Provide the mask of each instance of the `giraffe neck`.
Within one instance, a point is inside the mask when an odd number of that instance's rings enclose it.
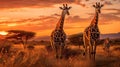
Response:
[[[63,30],[64,21],[65,17],[65,14],[63,10],[60,18],[60,19],[57,24],[56,29],[60,29]]]
[[[99,25],[98,24],[99,14],[100,13],[96,12],[94,17],[90,25],[95,26]]]

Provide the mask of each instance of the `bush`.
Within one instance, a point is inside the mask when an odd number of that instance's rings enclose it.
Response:
[[[28,49],[31,50],[35,48],[33,45],[31,45],[27,46]]]
[[[81,33],[77,33],[79,34],[74,34],[69,36],[68,39],[68,40],[71,44],[78,45],[82,45],[83,43],[83,34]]]
[[[82,54],[83,51],[79,49],[77,49],[65,48],[63,54],[65,58],[65,59],[69,59],[71,57],[80,56],[78,55]]]

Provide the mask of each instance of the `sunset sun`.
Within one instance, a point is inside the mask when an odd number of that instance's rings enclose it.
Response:
[[[0,30],[0,35],[7,35],[8,33],[9,32],[1,31]]]

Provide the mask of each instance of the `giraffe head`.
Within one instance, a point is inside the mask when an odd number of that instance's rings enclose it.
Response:
[[[101,2],[96,2],[96,4],[92,6],[94,7],[96,12],[99,13],[101,13],[101,7],[105,6],[102,4],[99,3]]]
[[[63,13],[69,15],[70,13],[69,14],[69,9],[71,9],[71,7],[67,7],[69,6],[67,4],[63,4],[63,7],[59,7],[62,11],[63,9]]]

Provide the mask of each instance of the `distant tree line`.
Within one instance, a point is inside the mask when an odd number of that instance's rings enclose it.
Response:
[[[50,45],[50,43],[51,42],[42,40],[40,41],[33,41],[35,40],[31,41],[29,40],[31,39],[36,36],[34,35],[37,33],[28,31],[20,30],[8,30],[8,34],[6,38],[6,40],[8,40],[12,42],[13,43],[19,43],[23,44],[24,48],[28,47],[27,46],[27,44],[40,45]],[[79,45],[83,45],[83,33],[79,33],[77,34],[69,35],[67,39],[68,39],[67,42],[67,44],[76,45],[81,46]],[[110,39],[110,43],[113,44],[120,44],[120,38],[116,39]],[[97,44],[98,45],[103,44],[104,43],[104,39],[102,39],[98,41]]]
[[[78,46],[83,45],[83,33],[79,33],[77,34],[69,35],[68,38],[69,43],[73,45],[80,45]],[[116,38],[118,39],[110,39],[110,43],[113,44],[120,44],[120,38]],[[105,39],[100,39],[97,43],[97,45],[99,45],[103,44]]]

